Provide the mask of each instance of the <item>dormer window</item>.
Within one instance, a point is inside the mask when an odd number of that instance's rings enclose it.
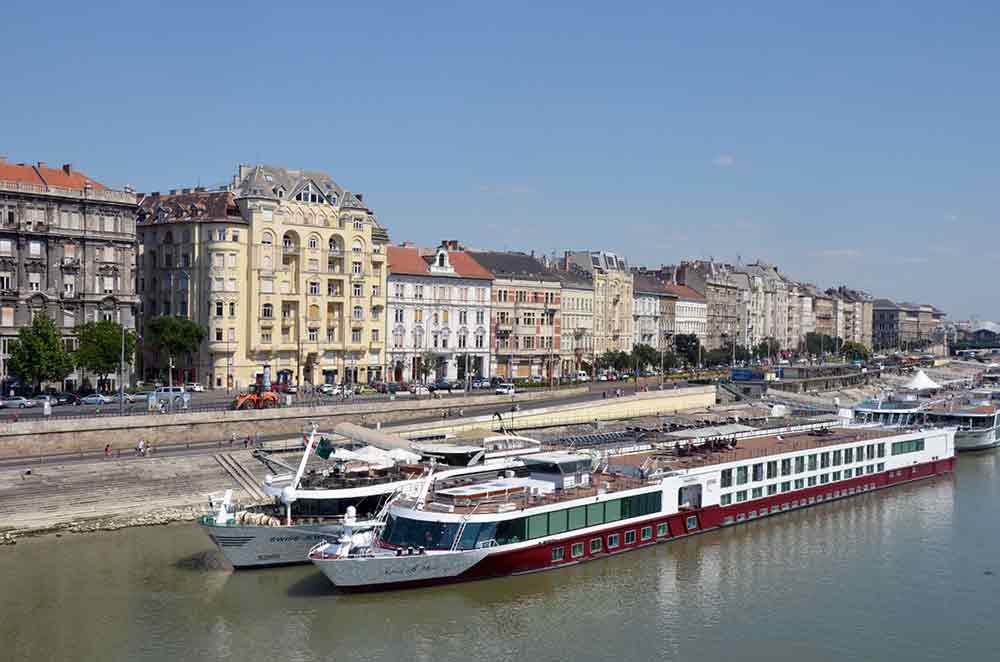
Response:
[[[443,251],[438,253],[438,266],[443,268],[447,266],[447,255]]]
[[[295,200],[303,202],[316,203],[321,200],[321,196],[318,192],[314,190],[311,184],[306,184],[296,195]]]
[[[275,191],[276,196],[280,199],[284,198],[285,193],[284,189],[280,187],[278,187]]]

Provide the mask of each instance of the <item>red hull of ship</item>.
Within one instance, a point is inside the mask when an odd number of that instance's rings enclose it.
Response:
[[[667,515],[657,515],[623,525],[618,524],[583,535],[551,542],[541,541],[535,546],[491,554],[461,575],[416,582],[404,582],[343,589],[354,592],[413,588],[549,570],[606,557],[735,524],[852,496],[953,472],[955,458],[947,458],[903,469],[883,472],[788,492],[724,507],[714,506]],[[589,542],[597,538],[602,538],[601,551],[591,554]],[[619,535],[619,546],[611,550],[607,549],[608,535]],[[552,561],[552,549],[564,547],[563,561]],[[583,543],[584,553],[572,558],[571,551],[574,543]],[[652,538],[641,540],[642,527],[652,527]],[[635,531],[635,543],[625,544],[625,531]],[[667,535],[657,536],[659,524],[667,523]],[[696,527],[687,527],[687,521],[696,516]],[[754,517],[748,516],[751,511],[758,514]]]

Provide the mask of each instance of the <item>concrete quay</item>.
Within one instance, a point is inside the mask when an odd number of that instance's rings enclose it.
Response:
[[[233,478],[232,462],[242,468],[237,472],[261,481],[266,471],[247,450],[222,448],[219,452],[141,457],[124,454],[119,458],[53,463],[0,469],[0,544],[13,542],[20,536],[62,532],[83,532],[193,520],[207,511],[208,494],[233,489],[235,498],[244,503],[260,498],[247,485],[248,480]],[[530,430],[567,426],[710,408],[715,404],[715,387],[701,386],[570,404],[555,404],[511,413],[507,397],[504,424],[530,435]],[[385,431],[411,438],[497,427],[495,417],[488,415],[385,426]],[[284,442],[276,441],[273,445],[281,447]]]

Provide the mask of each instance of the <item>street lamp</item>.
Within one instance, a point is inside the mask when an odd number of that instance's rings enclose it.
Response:
[[[674,334],[670,331],[663,331],[664,344],[661,350],[661,375],[660,384],[663,385],[665,378],[665,357],[667,348],[671,346],[671,342]]]

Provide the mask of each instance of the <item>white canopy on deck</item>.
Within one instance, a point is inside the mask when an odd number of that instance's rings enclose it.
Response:
[[[919,370],[912,378],[903,385],[903,388],[915,391],[921,391],[938,390],[942,388],[942,386],[927,376],[923,370]]]

